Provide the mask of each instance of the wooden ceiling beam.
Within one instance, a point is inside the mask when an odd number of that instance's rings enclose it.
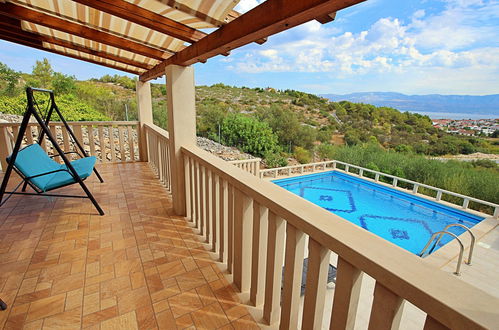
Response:
[[[2,32],[0,35],[0,39],[26,46],[44,51],[50,52],[55,54],[64,56],[83,61],[99,65],[126,72],[137,75],[140,75],[140,71],[130,70],[132,69],[127,69],[117,66],[86,58],[84,58],[74,55],[43,47],[43,44],[40,40],[40,43],[36,43],[29,41],[23,39],[10,34]]]
[[[317,17],[316,20],[322,24],[325,24],[334,21],[336,17],[336,12],[331,13],[327,14]]]
[[[268,0],[210,34],[196,43],[186,48],[165,60],[140,76],[140,81],[147,81],[164,75],[165,67],[172,64],[187,66],[242,46],[312,20],[323,15],[337,11],[364,1],[364,0]]]
[[[45,42],[78,51],[99,57],[111,60],[143,69],[147,70],[151,68],[153,65],[148,65],[142,62],[136,61],[126,58],[115,55],[107,52],[101,51],[91,48],[86,47],[75,43],[67,42],[67,41],[46,36],[41,36],[41,39]]]
[[[170,7],[189,15],[190,15],[210,24],[218,27],[222,26],[227,23],[225,21],[221,21],[210,16],[206,14],[196,10],[185,4],[174,0],[157,0],[169,6]]]
[[[207,35],[206,33],[197,30],[181,23],[175,21],[131,3],[123,0],[101,0],[97,1],[93,0],[72,0],[76,2],[95,9],[126,20],[170,36],[190,43],[194,43]]]
[[[39,42],[45,42],[67,48],[82,52],[99,57],[115,61],[116,62],[133,66],[147,70],[153,67],[152,65],[148,65],[142,62],[135,61],[130,59],[118,56],[102,51],[97,50],[92,48],[88,48],[81,45],[63,40],[29,31],[22,30],[20,21],[15,19],[6,17],[0,14],[0,32],[9,32],[25,39],[26,40],[35,40]]]
[[[72,22],[50,15],[10,3],[0,3],[0,13],[6,16],[20,20],[26,21],[71,34],[77,36],[98,42],[122,49],[148,57],[160,60],[164,59],[163,52],[155,48],[105,32],[84,26],[84,25]]]

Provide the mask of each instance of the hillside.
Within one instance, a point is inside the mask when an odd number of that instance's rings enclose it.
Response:
[[[437,94],[425,95],[407,95],[399,93],[381,92],[370,92],[366,93],[355,93],[342,95],[334,94],[326,94],[320,95],[332,101],[340,101],[344,100],[354,102],[372,104],[378,106],[383,106],[396,108],[403,111],[420,112],[427,114],[433,114],[437,117],[439,113],[448,115],[450,113],[457,114],[461,117],[473,116],[493,118],[499,118],[499,94],[478,96],[470,95],[441,95]]]
[[[435,156],[447,154],[469,154],[475,152],[498,153],[497,142],[489,142],[483,139],[450,135],[433,127],[429,118],[418,114],[403,113],[393,108],[344,101],[332,102],[323,97],[292,90],[281,91],[270,88],[259,88],[233,87],[220,84],[209,86],[198,86],[196,90],[198,135],[232,146],[259,157],[266,158],[269,164],[274,166],[285,164],[288,157],[293,156],[301,162],[305,162],[322,157],[330,146],[345,144],[351,146],[369,143],[379,145],[383,148]],[[134,79],[124,76],[106,76],[88,81],[78,81],[74,78],[53,71],[47,60],[36,62],[31,74],[15,72],[5,65],[0,64],[0,112],[22,114],[24,110],[24,86],[35,86],[54,89],[58,98],[58,103],[65,113],[68,120],[136,120],[137,116]],[[155,124],[166,128],[166,87],[157,83],[152,88]],[[127,117],[124,109],[128,109]]]

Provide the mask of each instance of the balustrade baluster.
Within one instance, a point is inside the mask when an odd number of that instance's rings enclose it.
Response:
[[[269,209],[268,218],[267,254],[266,267],[265,296],[264,299],[264,309],[263,314],[265,322],[269,325],[277,321],[280,308],[282,272],[284,251],[285,225],[285,221],[270,210]]]
[[[280,329],[289,329],[295,327],[298,323],[299,308],[301,288],[302,275],[304,255],[305,245],[305,234],[301,231],[288,223],[286,227],[286,241],[285,260],[284,273],[283,298],[280,325]]]

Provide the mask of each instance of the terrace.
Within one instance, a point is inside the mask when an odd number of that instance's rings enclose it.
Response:
[[[232,10],[233,1],[202,1],[195,9],[180,1],[143,1],[138,5],[125,1],[16,1],[0,3],[2,38],[141,75],[137,87],[139,122],[116,122],[70,123],[77,137],[88,145],[88,152],[100,160],[98,167],[105,181],[102,185],[93,176],[88,180],[90,188],[106,214],[100,217],[87,200],[14,197],[0,209],[0,296],[10,307],[0,313],[0,326],[6,328],[188,328],[234,328],[269,327],[314,329],[324,327],[341,329],[367,326],[371,329],[404,328],[419,326],[428,329],[495,328],[499,322],[497,288],[475,285],[477,277],[468,268],[463,274],[464,281],[451,274],[449,261],[456,257],[440,254],[429,263],[326,211],[261,179],[254,162],[230,164],[198,148],[195,144],[195,122],[194,71],[189,65],[252,42],[262,42],[268,36],[314,19],[324,23],[332,20],[334,13],[360,1],[287,1],[269,0],[241,17]],[[153,124],[149,80],[166,74],[168,101],[168,132]],[[476,260],[479,270],[484,272],[495,265],[482,261],[492,257],[497,249],[497,211],[482,232]],[[0,130],[0,156],[3,168],[18,131],[18,125],[1,125]],[[66,151],[72,147],[61,123],[52,123],[51,131],[61,136],[60,143]],[[300,292],[304,255],[309,259],[305,293],[302,299]],[[333,291],[327,284],[329,263],[336,265],[337,276]],[[24,141],[31,144],[38,135],[35,124]],[[205,27],[219,27],[208,36],[198,30]],[[45,142],[43,147],[51,154],[54,147]],[[369,277],[370,285],[363,285],[363,277]],[[78,189],[74,186],[62,188],[69,192]],[[411,322],[415,313],[421,322]],[[494,280],[485,275],[484,284]]]

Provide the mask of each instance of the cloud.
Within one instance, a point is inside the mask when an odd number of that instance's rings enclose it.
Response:
[[[264,1],[262,0],[241,0],[235,8],[235,10],[241,13],[244,13],[252,9]]]
[[[409,80],[416,76],[435,83],[442,83],[446,77],[457,75],[461,78],[472,77],[479,80],[480,74],[487,78],[482,81],[499,83],[499,45],[495,41],[499,40],[499,24],[496,18],[499,18],[499,1],[466,0],[445,0],[444,8],[437,13],[419,9],[413,12],[406,21],[390,17],[380,18],[367,29],[356,33],[342,31],[313,21],[303,25],[293,34],[294,38],[283,38],[282,42],[272,43],[263,50],[250,50],[243,58],[239,58],[232,63],[232,69],[245,73],[280,72],[316,72],[335,73],[335,78],[360,77],[368,75],[394,75],[399,80],[405,77]],[[445,77],[427,78],[437,72]],[[455,85],[459,82],[446,79]]]

